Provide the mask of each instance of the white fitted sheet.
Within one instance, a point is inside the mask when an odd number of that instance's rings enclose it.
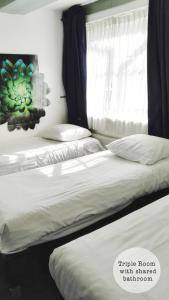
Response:
[[[107,214],[112,214],[120,210],[129,204],[135,199],[147,194],[169,186],[169,159],[163,160],[152,166],[143,165],[125,160],[114,155],[108,150],[49,166],[0,177],[0,248],[2,253],[9,253],[19,251],[32,245],[56,238],[77,230],[102,218]]]
[[[0,175],[4,175],[17,172],[53,164],[63,161],[86,155],[100,151],[104,150],[103,146],[102,146],[98,140],[90,137],[70,142],[59,142],[38,137],[26,137],[28,138],[17,139],[12,142],[1,143],[0,148]]]
[[[121,219],[90,234],[76,240],[55,250],[51,256],[49,264],[51,274],[65,300],[129,300],[151,300],[168,299],[169,291],[169,282],[168,284],[169,273],[169,195]],[[157,285],[150,291],[142,294],[132,294],[125,291],[120,288],[115,281],[113,275],[113,265],[116,258],[122,251],[134,247],[139,247],[147,249],[151,251],[158,257],[161,267],[161,278]]]

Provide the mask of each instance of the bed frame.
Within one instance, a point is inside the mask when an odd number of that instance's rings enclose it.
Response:
[[[31,247],[24,251],[19,253],[10,255],[6,255],[0,254],[0,278],[3,277],[8,284],[8,288],[11,295],[11,299],[24,299],[22,296],[22,283],[24,279],[25,272],[30,275],[32,279],[32,274],[36,274],[36,270],[32,270],[32,267],[36,261],[41,267],[41,271],[50,272],[46,269],[48,269],[49,256],[53,251],[56,248],[77,238],[89,233],[113,222],[132,212],[137,210],[155,201],[169,194],[169,188],[163,190],[150,194],[135,200],[134,202],[122,210],[115,214],[111,216],[97,222],[79,231],[62,238],[49,242],[39,245]],[[63,298],[60,296],[55,299],[59,300]],[[1,294],[0,297],[1,300]]]

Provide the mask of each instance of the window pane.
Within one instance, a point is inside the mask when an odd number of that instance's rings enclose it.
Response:
[[[87,24],[88,46],[88,57],[87,61],[88,69],[87,101],[88,107],[88,115],[90,127],[95,130],[104,134],[119,137],[134,133],[147,132],[147,19],[147,8],[130,12],[124,15],[115,16],[99,21]]]

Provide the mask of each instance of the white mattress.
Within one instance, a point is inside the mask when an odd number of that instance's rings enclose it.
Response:
[[[26,137],[28,138],[16,139],[12,144],[11,142],[1,143],[0,146],[0,175],[4,175],[21,171],[58,163],[58,162],[67,160],[104,150],[103,146],[101,145],[99,141],[91,137],[80,140],[69,142],[58,142],[38,137]]]
[[[51,274],[65,300],[129,300],[151,300],[168,299],[169,291],[169,203],[169,196],[168,196],[143,208],[109,225],[90,234],[76,240],[55,250],[51,256],[49,265]],[[116,258],[122,251],[135,247],[140,247],[152,251],[158,258],[161,265],[161,278],[157,285],[150,291],[142,294],[135,294],[129,293],[121,289],[114,280],[113,273],[113,265]]]
[[[147,166],[132,162],[116,157],[109,151],[104,151],[42,168],[30,170],[5,176],[1,176],[0,183],[0,251],[4,253],[9,253],[19,251],[32,245],[60,237],[84,227],[107,215],[115,213],[130,203],[135,199],[146,194],[169,186],[169,159],[165,159],[152,166]]]

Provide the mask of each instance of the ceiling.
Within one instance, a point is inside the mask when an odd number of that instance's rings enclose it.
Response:
[[[2,12],[14,14],[26,14],[30,12],[40,8],[45,7],[56,10],[63,10],[68,8],[72,6],[72,5],[81,4],[86,4],[91,3],[97,1],[95,0],[0,0],[0,11]]]

